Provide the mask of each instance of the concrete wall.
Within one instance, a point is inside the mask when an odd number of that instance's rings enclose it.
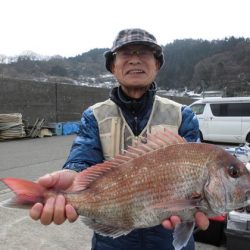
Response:
[[[45,83],[30,81],[7,79],[0,79],[0,113],[22,113],[24,119],[31,125],[35,122],[37,118],[45,118],[46,122],[54,122],[75,121],[80,119],[83,110],[94,103],[107,99],[109,95],[110,90],[106,89],[93,88],[55,83]]]
[[[78,86],[63,84],[57,84],[56,86],[57,106],[56,104],[57,109],[56,113],[57,117],[57,121],[72,121],[79,120],[81,117],[82,111],[91,105],[95,104],[97,102],[104,101],[109,97],[110,89],[92,88],[88,87]]]
[[[29,125],[33,125],[37,118],[45,118],[46,123],[53,122],[78,121],[81,117],[82,111],[91,105],[97,102],[102,101],[108,98],[110,90],[108,89],[94,88],[72,85],[55,83],[47,83],[24,80],[8,79],[0,79],[0,113],[20,113],[23,115],[23,119],[27,121]],[[187,104],[191,104],[191,98],[169,97],[172,99],[180,103]]]

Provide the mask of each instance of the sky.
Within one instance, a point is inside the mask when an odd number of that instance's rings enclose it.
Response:
[[[208,40],[221,39],[232,36],[250,38],[250,13],[249,15],[250,4],[250,0],[0,0],[0,55],[13,56],[22,54],[25,51],[32,51],[38,54],[49,56],[60,55],[66,57],[75,56],[83,53],[95,48],[107,48],[111,47],[114,39],[120,30],[128,28],[141,28],[146,30],[153,34],[161,45],[165,45],[170,43],[177,39],[187,39],[187,38]]]

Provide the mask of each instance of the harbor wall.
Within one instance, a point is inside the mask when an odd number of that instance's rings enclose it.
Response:
[[[77,121],[80,120],[83,110],[97,102],[103,101],[109,97],[110,89],[89,87],[69,84],[41,82],[25,80],[9,79],[0,79],[0,114],[9,113],[21,113],[25,121],[32,125],[36,120],[44,118],[46,123],[55,122]],[[191,102],[190,98],[172,97],[168,97],[183,104],[190,104]]]

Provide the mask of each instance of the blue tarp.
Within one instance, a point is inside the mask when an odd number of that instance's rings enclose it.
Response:
[[[80,129],[80,122],[65,122],[64,124],[63,122],[62,134],[64,135],[68,135],[76,133],[78,133]]]

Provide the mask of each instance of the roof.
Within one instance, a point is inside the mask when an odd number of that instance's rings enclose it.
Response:
[[[194,104],[201,103],[199,104],[204,103],[233,103],[246,102],[250,102],[250,96],[248,97],[207,97],[199,100],[192,103],[191,105]]]

